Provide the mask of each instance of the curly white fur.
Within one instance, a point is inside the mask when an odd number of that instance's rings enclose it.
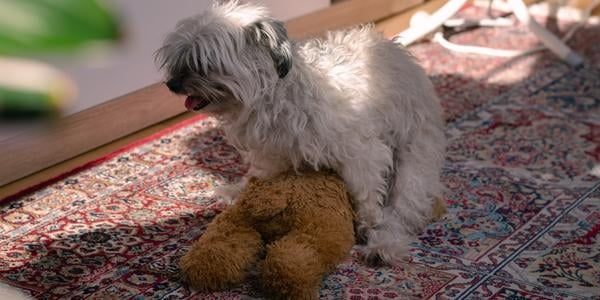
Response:
[[[329,33],[325,38],[296,43],[288,40],[281,23],[270,18],[264,8],[249,4],[240,4],[236,1],[218,5],[202,14],[181,21],[174,32],[167,37],[157,56],[160,64],[168,70],[168,78],[181,86],[176,93],[207,98],[211,103],[201,111],[217,113],[222,121],[228,140],[244,154],[250,165],[249,176],[270,176],[290,168],[310,167],[335,169],[344,179],[352,196],[358,217],[358,230],[366,237],[368,254],[391,264],[401,258],[413,236],[421,230],[430,216],[433,199],[441,196],[440,171],[443,163],[445,144],[444,127],[440,105],[431,83],[422,69],[405,49],[384,38],[370,26]]]

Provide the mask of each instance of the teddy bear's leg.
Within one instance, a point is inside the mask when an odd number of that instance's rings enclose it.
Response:
[[[264,289],[271,296],[275,298],[286,299],[314,299],[318,298],[318,292],[323,276],[335,266],[334,261],[327,261],[311,242],[315,239],[308,235],[300,233],[292,233],[274,242],[267,247],[267,254],[260,266],[260,270]]]
[[[235,207],[222,213],[210,224],[205,232],[191,247],[189,251],[180,261],[180,267],[186,281],[193,287],[201,291],[214,291],[237,285],[245,279],[249,270],[255,265],[263,248],[263,244],[260,234],[248,225],[243,223],[238,209]]]

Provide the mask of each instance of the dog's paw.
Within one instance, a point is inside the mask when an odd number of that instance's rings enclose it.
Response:
[[[376,252],[366,252],[363,258],[363,259],[368,266],[376,268],[380,267],[384,267],[387,266],[386,262],[385,262],[380,254]]]
[[[219,204],[229,205],[234,204],[238,196],[246,185],[246,179],[234,184],[229,184],[216,187],[214,192],[214,196]]]
[[[409,251],[409,244],[414,241],[415,237],[409,234],[403,233],[400,231],[391,231],[380,228],[367,233],[367,245],[363,246],[363,260],[369,265],[374,267],[394,265],[401,262],[407,255]]]

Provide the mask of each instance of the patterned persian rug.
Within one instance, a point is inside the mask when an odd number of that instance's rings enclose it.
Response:
[[[450,211],[445,218],[428,226],[414,244],[406,262],[393,267],[369,268],[360,261],[360,248],[356,247],[349,258],[324,280],[320,294],[323,299],[381,299],[404,298],[475,299],[600,299],[600,155],[600,26],[588,25],[577,32],[569,44],[587,58],[586,66],[576,69],[568,67],[546,52],[516,59],[494,58],[450,53],[436,44],[424,43],[411,48],[431,76],[442,99],[447,116],[448,154],[442,177],[448,189],[444,197]],[[197,117],[157,134],[45,184],[4,200],[0,205],[0,282],[17,287],[34,297],[42,299],[178,299],[182,298],[215,299],[262,298],[252,279],[237,289],[201,296],[178,281],[178,260],[222,207],[218,206],[212,194],[215,187],[235,180],[246,171],[236,151],[224,141],[221,131],[212,119]],[[536,39],[520,26],[502,29],[478,29],[453,36],[455,42],[506,48],[526,48],[536,45]],[[554,31],[565,32],[572,22],[541,19]],[[471,6],[461,12],[468,16],[482,15],[484,11]]]

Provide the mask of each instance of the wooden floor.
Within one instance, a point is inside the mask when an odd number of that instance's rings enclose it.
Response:
[[[15,181],[4,186],[0,187],[0,199],[26,188],[40,183],[69,171],[90,161],[97,159],[123,147],[132,142],[141,139],[193,116],[191,113],[184,113],[180,115],[152,126],[83,154],[19,180]],[[388,38],[408,27],[410,16],[418,10],[423,10],[428,12],[432,12],[436,10],[444,4],[446,0],[431,0],[422,5],[399,14],[387,18],[376,23],[376,27]],[[576,7],[586,7],[591,0],[570,0],[569,4]],[[600,6],[594,10],[594,15],[600,15]]]
[[[98,159],[127,145],[137,140],[141,139],[193,116],[193,114],[187,113],[178,116],[147,128],[85,153],[43,170],[8,184],[4,186],[0,187],[0,199],[18,192],[26,188],[43,182],[67,172],[88,162]]]

